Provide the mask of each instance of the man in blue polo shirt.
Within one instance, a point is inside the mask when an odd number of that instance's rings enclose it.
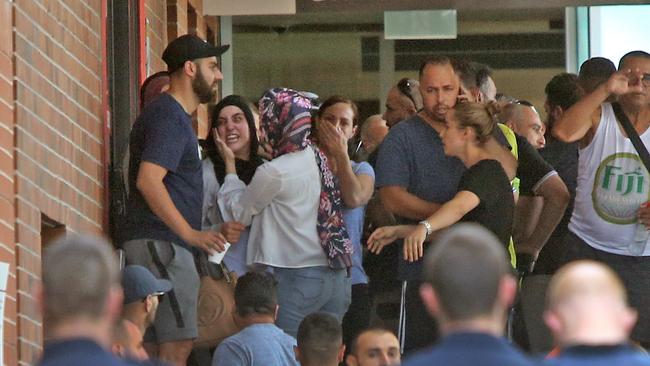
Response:
[[[435,347],[417,354],[406,360],[404,366],[444,365],[449,366],[531,366],[535,364],[512,346],[503,336],[508,311],[514,300],[517,290],[517,282],[514,277],[503,245],[492,232],[477,224],[457,224],[442,235],[425,257],[423,283],[420,289],[422,299],[428,311],[437,318],[442,336],[441,340]]]
[[[211,254],[216,251],[224,251],[225,238],[218,232],[201,231],[202,179],[200,156],[196,134],[192,128],[191,114],[195,112],[199,104],[214,101],[218,83],[223,77],[218,67],[217,57],[227,50],[228,46],[214,47],[194,35],[184,35],[172,41],[161,56],[167,64],[170,75],[170,89],[147,106],[134,124],[130,139],[129,187],[131,192],[128,203],[126,242],[122,246],[126,253],[126,264],[139,264],[151,270],[156,276],[171,280],[174,289],[161,301],[153,326],[145,336],[145,341],[158,347],[148,347],[162,360],[175,365],[184,365],[192,347],[193,339],[197,337],[197,303],[199,280],[191,249],[201,250]]]

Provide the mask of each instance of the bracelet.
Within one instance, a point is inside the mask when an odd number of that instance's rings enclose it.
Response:
[[[419,224],[423,225],[425,227],[426,231],[426,236],[430,236],[433,231],[432,225],[426,220],[422,220],[424,221],[420,221]]]

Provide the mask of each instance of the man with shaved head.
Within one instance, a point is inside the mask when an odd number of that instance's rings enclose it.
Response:
[[[650,365],[650,357],[639,352],[628,344],[629,335],[637,319],[637,312],[628,306],[626,292],[622,282],[612,269],[595,261],[583,260],[573,262],[560,269],[552,279],[547,294],[547,308],[545,320],[561,350],[559,357],[548,361],[547,365],[561,366],[566,365],[624,365],[628,366],[643,365]]]
[[[542,149],[545,145],[545,127],[540,118],[539,114],[533,105],[526,101],[519,101],[514,103],[510,103],[504,106],[499,114],[500,120],[517,134],[524,137],[531,145],[537,149]]]
[[[389,128],[404,120],[411,118],[423,108],[423,102],[421,94],[419,90],[419,82],[413,79],[403,78],[394,86],[388,92],[385,106],[386,110],[382,117],[387,121]]]
[[[367,118],[361,126],[361,140],[365,151],[369,154],[373,153],[386,136],[388,132],[387,122],[382,115],[376,114]]]

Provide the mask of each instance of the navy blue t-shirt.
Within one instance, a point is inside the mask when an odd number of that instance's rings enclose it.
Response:
[[[37,366],[121,366],[155,365],[158,363],[150,362],[140,362],[120,359],[105,350],[92,340],[85,338],[77,338],[58,341],[54,341],[46,342],[41,360],[37,364]]]
[[[168,170],[163,182],[175,206],[191,227],[196,230],[201,229],[202,188],[202,173],[197,138],[192,126],[191,118],[171,95],[164,93],[144,109],[134,124],[130,137],[129,195],[127,216],[128,230],[125,234],[125,240],[144,239],[154,239],[168,241],[187,246],[164,222],[153,213],[136,186],[138,171],[143,160],[160,166]]]
[[[550,359],[544,361],[543,366],[615,366],[619,365],[632,366],[650,366],[650,357],[628,345],[612,345],[610,346],[575,346],[563,349],[558,357]]]
[[[405,366],[424,366],[434,365],[457,366],[531,366],[537,364],[511,345],[504,339],[483,333],[457,332],[444,337],[437,345],[430,349],[416,354],[406,360],[403,364]]]
[[[460,179],[466,168],[458,158],[445,155],[441,138],[436,130],[417,115],[398,124],[392,128],[380,146],[377,162],[376,177],[376,187],[396,186],[405,187],[408,192],[423,200],[443,204],[455,196]],[[420,279],[421,261],[410,263],[403,260],[403,251],[399,250],[400,258],[398,268],[398,275],[401,280],[416,280]],[[396,217],[400,224],[413,224],[417,222],[406,218]]]

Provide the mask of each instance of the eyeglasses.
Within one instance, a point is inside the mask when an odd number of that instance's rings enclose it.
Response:
[[[418,110],[418,106],[413,97],[411,93],[412,84],[408,78],[404,78],[399,81],[397,85],[398,89],[400,92],[411,100],[416,110],[417,108]]]
[[[641,80],[644,86],[649,87],[650,87],[650,74],[646,73],[641,77]]]

